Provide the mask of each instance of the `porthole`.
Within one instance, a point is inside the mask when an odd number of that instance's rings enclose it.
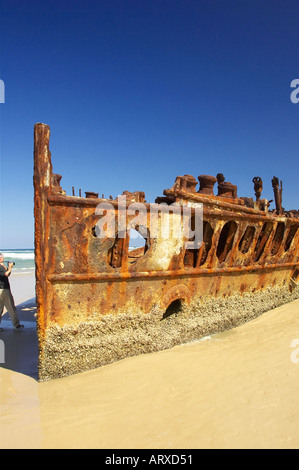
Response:
[[[232,221],[227,221],[229,222],[226,222],[221,231],[217,248],[217,256],[220,262],[224,262],[226,258],[231,249],[232,249],[234,237],[237,229],[237,225],[236,222]]]
[[[271,222],[268,222],[264,223],[259,235],[256,245],[255,250],[255,261],[258,261],[262,255],[263,254],[266,243],[271,233],[272,229],[272,224]]]
[[[271,254],[274,255],[278,252],[282,242],[284,235],[285,228],[285,224],[283,222],[279,222],[277,225],[273,239],[271,247]]]
[[[168,306],[164,314],[163,315],[162,320],[170,316],[178,313],[182,311],[182,303],[181,299],[176,299]]]
[[[247,227],[241,239],[238,247],[240,252],[244,254],[248,252],[251,245],[252,244],[255,232],[255,227],[253,226],[247,226]]]
[[[206,260],[212,244],[213,230],[209,222],[203,220],[203,237],[202,244],[200,248],[194,249],[186,249],[184,257],[184,266],[196,268],[194,267],[200,266],[204,264]],[[200,256],[200,260],[198,259]]]
[[[213,230],[209,222],[205,221],[203,221],[203,244],[201,250],[201,258],[199,264],[202,265],[204,264],[206,260],[212,244]]]
[[[290,229],[287,236],[284,246],[284,250],[287,251],[288,251],[295,236],[297,232],[298,228],[298,226],[293,225]]]

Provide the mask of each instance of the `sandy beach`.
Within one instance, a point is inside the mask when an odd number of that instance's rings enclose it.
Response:
[[[11,276],[11,286],[21,321],[26,327],[20,332],[14,332],[7,314],[3,317],[1,338],[5,347],[5,362],[0,365],[0,398],[1,402],[0,449],[33,448],[37,449],[66,448],[130,449],[150,449],[285,448],[294,449],[299,447],[298,391],[299,379],[299,300],[265,313],[253,321],[223,333],[198,341],[155,353],[133,357],[87,372],[64,378],[41,383],[37,383],[37,340],[35,326],[35,308],[34,275],[29,274]]]

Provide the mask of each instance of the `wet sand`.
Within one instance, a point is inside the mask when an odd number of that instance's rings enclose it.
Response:
[[[35,325],[34,279],[20,275],[12,278],[11,285],[21,319],[25,326],[24,331],[14,332],[6,314],[1,323],[5,329],[0,338],[5,343],[5,363],[0,364],[0,449],[41,448],[153,449],[248,448],[299,448],[299,300],[277,308],[244,325],[206,339],[159,352],[128,358],[92,371],[42,383],[37,383],[37,349]]]

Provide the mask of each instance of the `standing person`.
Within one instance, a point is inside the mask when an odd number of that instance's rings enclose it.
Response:
[[[7,268],[4,264],[4,257],[2,253],[0,253],[0,324],[4,307],[6,307],[11,319],[13,326],[14,330],[20,330],[25,326],[20,324],[15,305],[13,297],[11,293],[10,285],[8,277],[10,276],[13,265],[13,263],[9,263]],[[1,327],[0,331],[4,331]]]

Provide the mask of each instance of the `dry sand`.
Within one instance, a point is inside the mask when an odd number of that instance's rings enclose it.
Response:
[[[41,383],[36,382],[37,350],[35,326],[34,276],[15,276],[11,281],[13,293],[25,328],[19,332],[12,331],[10,321],[3,317],[2,325],[5,329],[0,337],[5,345],[5,362],[0,369],[0,448],[88,448],[113,449],[284,448],[299,448],[299,300],[277,308],[242,326],[197,342],[191,343],[160,352],[130,358],[85,373]]]

